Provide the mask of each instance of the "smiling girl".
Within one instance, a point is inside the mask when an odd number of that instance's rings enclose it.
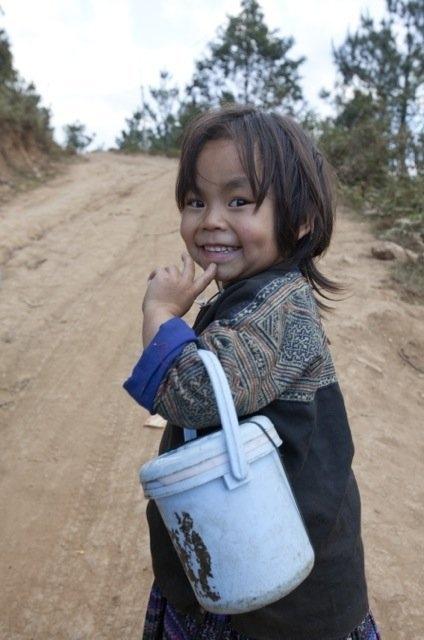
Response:
[[[184,136],[175,196],[181,215],[181,234],[189,253],[184,254],[182,270],[175,265],[155,269],[150,276],[143,303],[143,332],[144,352],[124,387],[141,405],[169,420],[160,445],[161,454],[184,443],[183,428],[196,429],[198,438],[219,428],[219,418],[209,378],[197,353],[198,347],[215,352],[226,374],[240,420],[258,412],[271,419],[282,440],[281,455],[315,552],[315,566],[304,582],[284,598],[255,611],[230,616],[208,613],[199,606],[154,501],[147,508],[155,583],[149,601],[143,640],[376,640],[380,637],[368,606],[360,525],[360,498],[352,469],[353,445],[343,399],[319,313],[326,291],[337,291],[337,287],[318,270],[315,261],[329,245],[333,224],[333,204],[327,163],[306,134],[291,119],[249,107],[232,106],[204,114],[190,124]],[[215,278],[220,290],[201,310],[192,329],[181,319],[201,292]],[[194,262],[202,267],[203,273],[195,278]]]

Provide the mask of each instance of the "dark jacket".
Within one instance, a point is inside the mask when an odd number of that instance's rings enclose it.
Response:
[[[269,416],[283,442],[281,454],[316,555],[315,566],[308,578],[288,596],[259,610],[232,616],[232,627],[252,638],[260,640],[337,640],[349,634],[366,615],[368,606],[360,525],[360,500],[356,481],[351,468],[354,449],[343,400],[311,287],[298,270],[286,272],[278,265],[250,278],[230,284],[207,306],[200,311],[193,327],[199,338],[199,347],[213,350],[218,356],[229,380],[238,415],[244,418],[254,413]],[[182,426],[197,427],[200,438],[218,427],[218,418],[211,387],[194,343],[189,343],[170,369],[156,393],[155,410],[169,420],[160,445],[160,454],[183,444]],[[154,575],[162,592],[175,607],[185,612],[198,613],[199,607],[155,504],[152,500],[147,507]]]

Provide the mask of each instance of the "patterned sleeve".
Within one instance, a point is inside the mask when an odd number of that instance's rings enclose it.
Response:
[[[216,354],[226,374],[238,415],[243,416],[257,412],[274,400],[281,399],[304,401],[311,401],[319,384],[320,374],[325,357],[326,342],[309,285],[305,285],[287,295],[283,288],[278,289],[258,303],[248,305],[230,319],[221,319],[213,321],[198,338],[198,345],[191,343],[186,346],[161,383],[155,399],[155,411],[173,423],[182,427],[199,429],[219,425],[219,418],[211,384],[202,362],[197,353],[197,347],[210,350]]]

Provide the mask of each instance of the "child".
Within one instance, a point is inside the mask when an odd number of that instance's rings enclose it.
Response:
[[[315,551],[315,566],[305,581],[285,598],[253,612],[229,616],[206,613],[198,604],[153,500],[147,508],[155,582],[150,596],[143,640],[304,640],[379,639],[368,604],[360,529],[360,500],[352,468],[353,446],[343,401],[317,308],[326,306],[314,296],[337,290],[337,286],[322,275],[314,262],[328,247],[332,233],[333,215],[329,168],[307,135],[291,119],[250,107],[230,106],[201,115],[190,124],[184,136],[175,195],[181,215],[181,234],[187,248],[181,271],[175,265],[152,271],[143,303],[143,355],[123,387],[142,405],[169,420],[161,442],[160,454],[183,444],[183,427],[195,428],[199,438],[219,427],[219,418],[209,378],[197,353],[198,348],[211,350],[218,356],[229,382],[240,419],[255,413],[270,417],[283,442],[281,454]],[[214,278],[220,290],[200,311],[192,329],[181,319],[201,292]],[[194,261],[205,271],[198,278],[194,278]]]

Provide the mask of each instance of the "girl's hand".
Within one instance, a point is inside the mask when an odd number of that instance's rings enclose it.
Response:
[[[144,314],[153,312],[167,313],[171,316],[183,316],[191,307],[194,301],[204,290],[215,277],[217,266],[213,263],[209,264],[207,269],[195,280],[195,265],[190,255],[184,252],[182,255],[183,267],[181,272],[175,265],[155,269],[150,275],[148,279],[149,284],[143,302],[142,309]]]

